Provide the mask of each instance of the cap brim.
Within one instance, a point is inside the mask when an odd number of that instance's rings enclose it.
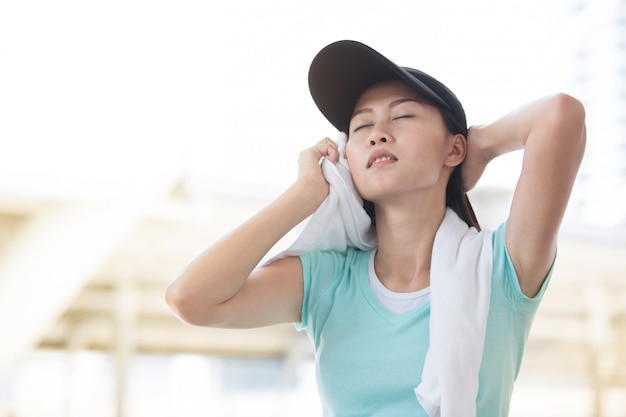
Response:
[[[400,67],[376,51],[366,45],[355,41],[343,40],[331,44],[322,49],[314,58],[310,67],[308,79],[310,91],[314,101],[324,116],[339,130],[347,130],[356,103],[362,93],[370,86],[381,81],[392,79],[399,79],[404,81],[434,103],[449,109],[450,105],[432,88],[418,77],[433,78],[415,69]]]

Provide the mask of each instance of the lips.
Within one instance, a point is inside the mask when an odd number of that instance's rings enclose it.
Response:
[[[385,165],[391,161],[396,161],[397,159],[395,156],[387,152],[381,151],[377,151],[372,154],[368,160],[367,168],[375,166]]]

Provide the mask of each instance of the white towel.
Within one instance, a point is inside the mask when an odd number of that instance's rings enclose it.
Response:
[[[296,239],[287,249],[272,257],[268,262],[286,256],[295,256],[313,250],[331,250],[343,252],[350,246],[364,250],[373,249],[377,245],[375,230],[371,225],[371,219],[363,208],[363,200],[356,191],[345,155],[346,137],[345,133],[340,133],[336,141],[340,155],[337,163],[335,164],[324,158],[321,163],[322,172],[329,184],[329,194],[313,215],[303,222],[304,227]]]
[[[430,344],[426,357],[420,385],[414,390],[417,398],[430,417],[475,417],[479,370],[482,359],[491,291],[492,254],[491,231],[478,232],[475,228],[471,228],[451,209],[447,207],[444,219],[435,237],[431,262],[430,285],[431,289]]]
[[[487,231],[477,232],[475,228],[470,228],[449,207],[434,240],[430,274],[431,288],[430,345],[426,356],[421,383],[415,389],[415,395],[430,417],[475,417],[479,370],[482,358],[487,317],[489,307],[492,261],[491,233]],[[330,186],[329,196],[309,219],[304,228],[294,242],[284,251],[269,260],[287,256],[294,256],[313,250],[328,250],[345,251],[349,245],[365,250],[376,247],[376,236],[369,217],[363,208],[363,201],[355,189],[345,155],[346,135],[341,133],[337,140],[340,156],[337,164],[322,160],[322,171]]]

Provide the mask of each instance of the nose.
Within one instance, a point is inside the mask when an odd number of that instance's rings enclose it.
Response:
[[[385,122],[377,122],[373,127],[369,133],[369,145],[372,146],[381,145],[379,144],[391,142],[393,138]]]
[[[387,143],[388,141],[389,140],[385,137],[387,136],[380,136],[382,137],[374,138],[370,139],[370,145],[374,146],[379,143]]]
[[[365,141],[361,142],[369,147],[379,146],[385,143],[394,142],[393,131],[389,121],[385,120],[383,116],[372,121],[370,126],[367,130]]]

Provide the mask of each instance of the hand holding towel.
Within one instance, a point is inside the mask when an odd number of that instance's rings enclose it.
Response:
[[[376,235],[369,216],[363,208],[363,201],[356,190],[345,155],[347,137],[345,133],[341,132],[336,141],[339,152],[339,158],[336,164],[324,158],[321,163],[322,172],[329,184],[329,194],[312,216],[304,222],[304,227],[294,242],[285,250],[270,259],[270,261],[286,256],[295,256],[313,250],[333,250],[343,252],[349,247],[354,247],[364,250],[376,248]]]

